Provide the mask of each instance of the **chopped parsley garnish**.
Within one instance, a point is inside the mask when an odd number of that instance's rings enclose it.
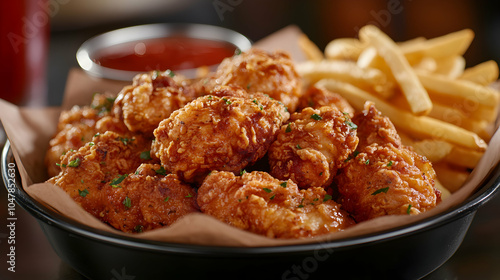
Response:
[[[156,173],[162,175],[166,175],[166,171],[164,167],[162,165],[159,169],[155,170]]]
[[[150,160],[151,158],[150,151],[143,151],[145,152],[141,152],[140,157],[141,159],[146,160]]]
[[[367,165],[371,162],[370,161],[368,158],[365,162],[365,165]]]
[[[393,165],[393,161],[389,161],[389,164],[388,162],[387,167],[391,167]]]
[[[413,205],[409,204],[406,213],[407,211],[408,216],[411,212],[411,208],[412,206]]]
[[[133,141],[136,139],[131,138],[127,138],[119,137],[118,140],[122,142],[124,145],[128,145],[128,143]]]
[[[267,188],[263,188],[264,191],[268,193],[271,193],[273,191],[271,189]]]
[[[270,198],[270,200],[273,200],[275,198],[275,194],[273,194]]]
[[[291,132],[292,131],[291,124],[289,123],[286,128],[285,131],[287,133]]]
[[[164,202],[167,202],[170,198],[171,197],[166,197],[164,200]]]
[[[224,100],[226,104],[229,105],[231,104],[231,101],[226,98],[222,98],[223,102]]]
[[[287,182],[283,182],[279,184],[281,185],[280,186],[284,188],[288,187],[287,186]]]
[[[248,83],[246,87],[248,90],[251,86],[251,83]]]
[[[387,193],[387,192],[389,189],[389,187],[384,187],[386,188],[381,188],[373,192],[371,195],[376,195],[382,193]]]
[[[296,207],[301,208],[303,208],[305,206],[302,204],[305,198],[302,198],[301,203]]]
[[[67,165],[65,164],[56,163],[57,166],[61,167],[61,166],[65,168]]]
[[[122,187],[118,185],[129,175],[127,174],[123,174],[125,175],[121,175],[116,178],[113,179],[110,183],[110,185],[114,188],[120,188]]]
[[[193,197],[193,195],[189,193],[189,194],[184,197],[189,198]]]
[[[325,202],[332,199],[332,196],[327,194],[326,194],[323,199],[323,202]]]
[[[343,112],[345,118],[345,122],[351,129],[355,130],[359,127],[357,125],[352,122],[349,116],[349,113],[345,112]]]
[[[302,149],[302,148],[298,143],[296,146],[297,149]]]
[[[66,166],[71,167],[78,167],[80,165],[81,159],[79,158],[77,158],[69,162],[70,163]]]
[[[138,225],[134,227],[134,231],[138,233],[144,232],[143,231],[143,227],[142,225]]]
[[[242,53],[241,49],[237,48],[236,48],[234,52],[234,55],[240,55]]]
[[[85,196],[89,194],[89,191],[87,189],[81,190],[78,189],[79,195],[82,197],[87,197]]]
[[[240,175],[242,175],[246,173],[247,173],[247,171],[243,169],[243,170],[240,171]]]
[[[313,119],[318,121],[323,119],[322,118],[320,115],[319,115],[315,113],[316,114],[312,114],[311,117]]]
[[[96,144],[93,142],[89,142],[88,145],[90,146],[94,146]]]
[[[122,203],[123,203],[123,204],[127,209],[131,208],[131,199],[127,196],[126,196]]]

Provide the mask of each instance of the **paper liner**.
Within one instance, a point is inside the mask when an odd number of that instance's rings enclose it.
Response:
[[[341,232],[328,234],[313,238],[295,239],[274,239],[244,231],[221,222],[210,216],[200,213],[191,214],[182,218],[171,226],[138,234],[127,234],[114,229],[101,222],[78,205],[60,188],[48,183],[43,183],[47,178],[44,158],[50,139],[54,134],[61,109],[67,109],[74,105],[89,105],[93,92],[105,92],[118,93],[121,88],[128,83],[119,82],[92,77],[78,69],[72,69],[69,74],[62,108],[20,108],[0,99],[0,118],[10,142],[22,180],[22,187],[31,197],[55,211],[85,225],[117,234],[158,241],[216,246],[279,246],[293,244],[323,242],[379,232],[403,226],[436,215],[461,203],[471,195],[481,184],[491,170],[499,163],[500,153],[500,136],[497,132],[490,141],[489,148],[463,187],[433,209],[418,215],[386,216],[360,223]],[[296,62],[302,61],[304,57],[296,43],[301,32],[296,26],[288,26],[254,45],[270,51],[280,49],[289,51]]]

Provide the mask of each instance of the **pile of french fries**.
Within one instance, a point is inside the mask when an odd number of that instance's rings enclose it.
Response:
[[[425,156],[432,162],[438,176],[437,185],[442,191],[444,197],[459,189],[463,184],[484,153],[495,130],[499,103],[500,93],[490,85],[498,79],[499,71],[497,63],[492,60],[467,68],[463,55],[474,38],[473,30],[467,29],[430,39],[418,38],[403,42],[395,42],[377,27],[372,25],[367,25],[360,29],[358,38],[341,38],[332,40],[326,47],[324,53],[306,37],[300,39],[299,44],[309,60],[297,65],[298,72],[310,83],[340,94],[357,110],[362,110],[364,103],[368,100],[374,102],[376,107],[393,122],[402,138],[405,145],[412,146],[415,151]]]

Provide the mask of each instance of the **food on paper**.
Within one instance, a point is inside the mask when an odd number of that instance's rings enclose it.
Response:
[[[467,175],[487,148],[487,124],[473,131],[466,127],[476,123],[491,124],[498,101],[497,92],[477,82],[477,76],[493,66],[489,63],[472,70],[463,69],[463,49],[467,42],[467,31],[440,39],[416,39],[398,44],[373,27],[365,27],[359,40],[336,40],[326,54],[319,56],[315,47],[307,37],[301,38],[301,46],[312,60],[296,65],[284,51],[269,52],[253,49],[224,60],[215,71],[190,81],[170,71],[154,71],[138,75],[115,96],[96,94],[92,104],[63,112],[57,131],[47,153],[46,162],[53,177],[49,181],[64,189],[77,203],[105,223],[124,232],[142,232],[169,225],[188,213],[202,212],[236,227],[273,238],[304,238],[343,230],[357,223],[385,215],[415,215],[432,209],[463,183],[463,175],[447,181],[444,173]],[[449,107],[437,97],[454,94],[441,88],[451,84],[463,92],[452,95],[454,100],[463,100],[470,89],[476,89],[488,102],[481,101],[473,112],[459,108],[462,119],[474,119],[461,126],[437,115]],[[449,57],[442,57],[442,47],[456,46]],[[460,47],[449,42],[462,42]]]

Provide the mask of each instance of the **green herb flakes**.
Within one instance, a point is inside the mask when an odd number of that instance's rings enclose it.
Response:
[[[389,189],[389,187],[384,187],[386,188],[381,188],[373,192],[371,195],[376,195],[382,193],[387,193],[387,192]]]
[[[166,175],[167,173],[164,167],[162,165],[159,169],[155,170],[156,173],[162,175]]]
[[[127,196],[126,196],[122,203],[123,203],[123,204],[127,209],[131,208],[131,199]]]
[[[77,158],[69,162],[70,163],[66,166],[71,167],[78,167],[80,165],[81,159],[79,158]]]
[[[280,182],[280,186],[284,188],[288,187],[287,186],[287,182],[286,181],[281,183]]]
[[[409,216],[411,212],[411,209],[412,205],[410,204],[409,203],[407,210],[406,211]]]
[[[291,124],[289,123],[286,128],[285,131],[287,133],[291,132],[292,131]]]
[[[323,202],[325,202],[332,199],[332,196],[327,194],[326,194],[323,199]]]
[[[320,115],[319,115],[315,113],[316,114],[312,114],[311,117],[313,119],[318,121],[323,119],[322,118]]]
[[[140,157],[141,159],[146,160],[150,160],[151,158],[150,151],[143,151],[145,152],[141,152]]]
[[[82,197],[86,197],[89,193],[89,191],[87,189],[81,190],[78,189],[79,195]]]
[[[263,188],[264,191],[268,193],[271,193],[273,191],[271,189],[267,188]]]
[[[113,179],[110,183],[110,185],[114,188],[120,188],[122,187],[118,185],[129,175],[127,174],[123,174],[125,175],[121,175],[116,178]]]

